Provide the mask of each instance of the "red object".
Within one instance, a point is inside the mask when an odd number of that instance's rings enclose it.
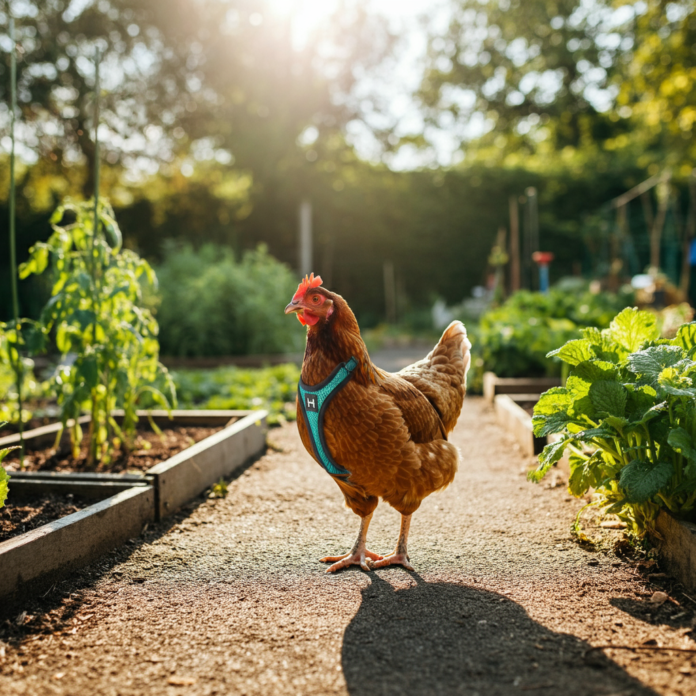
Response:
[[[554,259],[554,254],[551,252],[545,252],[537,251],[532,254],[532,258],[534,262],[542,266],[546,266],[550,264]]]
[[[309,277],[305,276],[304,280],[299,284],[296,292],[292,299],[293,302],[301,300],[309,289],[315,288],[321,286],[323,281],[320,276],[316,276],[316,278],[313,273]]]

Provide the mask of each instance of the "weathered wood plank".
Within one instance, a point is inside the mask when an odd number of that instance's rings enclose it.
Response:
[[[57,494],[62,495],[71,494],[80,498],[92,500],[103,500],[120,492],[128,490],[134,487],[144,487],[148,485],[143,478],[138,482],[126,480],[121,482],[113,480],[100,481],[60,479],[54,478],[42,479],[38,478],[32,479],[23,479],[12,476],[10,483],[10,493],[13,500],[31,500],[46,494]]]
[[[138,536],[146,523],[154,519],[154,490],[152,486],[140,486],[127,490],[75,513],[4,542],[0,543],[0,597],[32,588],[43,581],[53,582],[69,572],[85,565],[102,554],[121,544],[130,538]]]
[[[561,379],[553,377],[534,377],[512,378],[504,378],[498,377],[494,372],[485,372],[483,382],[484,397],[491,403],[497,394],[519,394],[534,393],[539,394],[555,386],[561,386]]]
[[[660,538],[655,538],[661,563],[667,571],[683,584],[687,590],[696,591],[696,524],[679,521],[663,510],[659,514],[655,525]]]
[[[158,496],[157,506],[159,519],[173,513],[189,500],[199,494],[222,478],[228,476],[252,457],[262,452],[265,448],[266,420],[268,415],[266,411],[257,411],[249,414],[232,425],[194,445],[166,461],[152,467],[147,473],[154,477]]]

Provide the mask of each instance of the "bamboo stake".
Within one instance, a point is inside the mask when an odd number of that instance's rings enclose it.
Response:
[[[23,399],[22,395],[23,377],[23,365],[20,351],[21,333],[19,310],[17,274],[16,237],[16,216],[15,209],[16,195],[15,172],[15,124],[17,104],[16,74],[17,68],[14,18],[10,18],[9,23],[10,40],[12,45],[11,54],[10,134],[11,142],[10,167],[9,216],[10,256],[10,265],[13,313],[14,317],[16,338],[16,353],[17,357],[15,371],[17,390],[17,399],[19,415],[18,423],[20,438],[20,468],[24,470],[24,460],[25,446],[23,432]]]

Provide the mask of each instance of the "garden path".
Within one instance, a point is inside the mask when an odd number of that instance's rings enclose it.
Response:
[[[695,647],[689,632],[695,606],[679,594],[656,610],[648,601],[656,587],[642,577],[633,562],[621,561],[609,549],[588,551],[571,541],[567,529],[580,504],[568,497],[563,486],[545,488],[527,483],[522,473],[525,463],[481,399],[468,398],[452,440],[463,450],[463,464],[454,485],[427,500],[414,517],[409,547],[415,574],[396,567],[369,573],[353,568],[328,577],[317,558],[349,549],[357,529],[357,518],[342,506],[336,486],[302,449],[294,424],[269,432],[272,449],[231,484],[226,499],[198,501],[177,516],[153,526],[131,544],[53,588],[46,596],[4,613],[13,622],[0,625],[5,655],[0,660],[0,694],[9,695],[264,694],[438,695],[461,694],[487,696],[517,694],[610,695],[695,694],[696,656],[661,651],[586,653],[589,646],[602,644]],[[393,547],[398,529],[398,514],[380,505],[370,530],[370,547],[384,553]]]

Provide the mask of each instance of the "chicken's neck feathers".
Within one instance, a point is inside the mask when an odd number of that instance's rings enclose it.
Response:
[[[309,385],[317,384],[327,378],[339,364],[347,362],[353,357],[357,360],[358,366],[354,372],[354,379],[365,386],[376,382],[378,378],[364,342],[361,337],[359,327],[353,313],[343,299],[336,295],[334,301],[335,310],[330,320],[309,328],[301,375],[303,382]]]

